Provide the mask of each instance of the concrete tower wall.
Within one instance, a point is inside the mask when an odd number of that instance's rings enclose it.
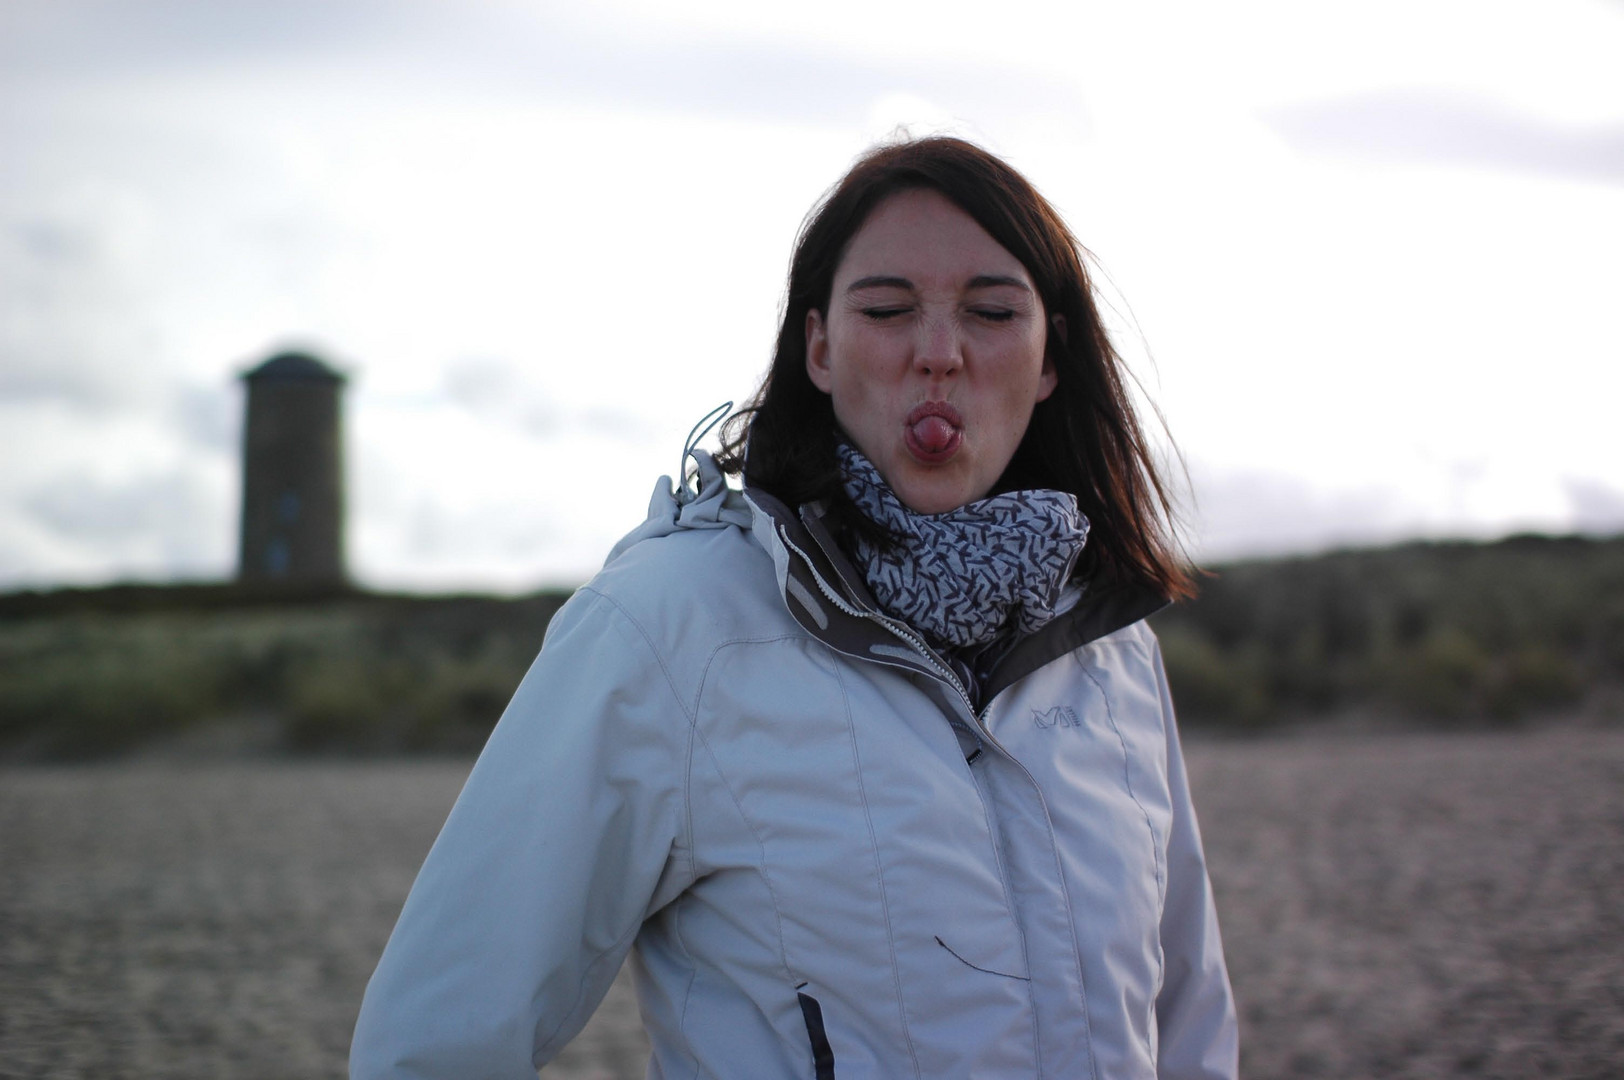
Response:
[[[239,580],[252,583],[339,584],[345,582],[341,395],[344,379],[311,357],[283,353],[243,376],[247,386],[247,412],[244,433],[244,469]]]

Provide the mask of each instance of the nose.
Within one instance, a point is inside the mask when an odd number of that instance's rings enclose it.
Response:
[[[954,320],[948,318],[922,320],[914,354],[914,370],[930,378],[945,378],[953,375],[963,367],[964,361],[959,332]]]

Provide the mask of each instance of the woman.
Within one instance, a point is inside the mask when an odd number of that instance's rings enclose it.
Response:
[[[630,951],[655,1077],[1222,1077],[1236,1073],[1236,1022],[1157,643],[1142,619],[1190,587],[1166,537],[1167,503],[1092,300],[1075,242],[1050,206],[1004,162],[963,141],[934,137],[879,149],[860,160],[809,220],[796,250],[775,358],[754,406],[733,423],[719,460],[697,451],[693,486],[657,486],[649,517],[554,618],[541,653],[491,737],[415,884],[362,1004],[352,1076],[522,1076],[552,1057],[587,1020]],[[743,492],[726,485],[724,471],[743,471]]]

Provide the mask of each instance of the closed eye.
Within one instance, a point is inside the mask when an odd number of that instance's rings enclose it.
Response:
[[[1015,315],[1014,310],[1003,308],[974,308],[971,313],[984,320],[997,323],[1007,322],[1013,319]]]
[[[871,307],[862,309],[862,313],[865,317],[875,321],[884,321],[907,313],[909,309],[905,307],[893,307]]]

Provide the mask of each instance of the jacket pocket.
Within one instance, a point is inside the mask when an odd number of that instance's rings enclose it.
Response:
[[[815,1080],[835,1080],[833,1052],[826,1034],[820,1003],[797,987],[797,997],[810,1041],[815,1072]]]

